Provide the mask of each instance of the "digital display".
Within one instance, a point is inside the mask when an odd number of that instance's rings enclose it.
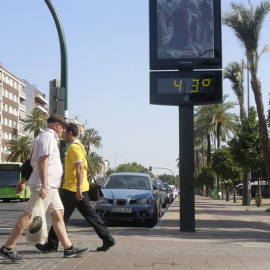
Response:
[[[215,77],[214,77],[208,76],[210,77],[194,78],[173,78],[169,79],[163,78],[158,79],[158,93],[161,94],[166,94],[170,93],[173,94],[202,93],[214,93],[215,91]]]
[[[180,71],[178,72],[150,72],[150,103],[153,104],[170,105],[191,104],[195,105],[217,103],[222,102],[222,71]]]
[[[220,0],[150,0],[149,20],[150,24],[150,69],[154,70],[161,69],[199,68],[221,68],[222,64],[221,45],[221,9]]]

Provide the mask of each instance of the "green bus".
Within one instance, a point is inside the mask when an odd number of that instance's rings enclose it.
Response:
[[[25,201],[29,200],[30,194],[30,189],[28,185],[25,186],[25,188],[20,194],[16,195],[16,193],[15,186],[21,181],[21,177],[20,168],[22,164],[23,163],[15,162],[7,162],[3,163],[0,163],[0,199],[4,202],[8,202],[11,200],[16,200]]]

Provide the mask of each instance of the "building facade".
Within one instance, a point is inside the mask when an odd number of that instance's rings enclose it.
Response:
[[[25,86],[24,91],[26,95],[26,101],[25,99],[24,104],[26,107],[26,116],[29,116],[33,110],[33,109],[38,108],[47,116],[49,115],[48,105],[48,101],[46,100],[46,96],[41,91],[37,89],[35,85],[33,85],[26,80],[24,79],[21,80]],[[34,138],[34,135],[32,131],[31,133],[27,133],[30,137]]]
[[[26,99],[26,95],[24,92],[25,84],[18,78],[13,74],[4,68],[0,62],[0,161],[5,161],[9,153],[7,152],[8,146],[8,141],[12,139],[16,139],[20,135],[24,135],[23,128],[23,120],[26,115],[26,107],[24,103]]]
[[[41,93],[36,87],[24,79],[20,79],[3,67],[0,62],[0,161],[6,161],[7,156],[10,154],[7,150],[8,148],[8,140],[16,139],[20,136],[29,136],[32,138],[35,136],[31,133],[24,131],[24,121],[27,116],[31,115],[31,113],[34,108],[38,108],[42,110],[44,114],[48,115],[48,102],[45,97],[45,94]]]

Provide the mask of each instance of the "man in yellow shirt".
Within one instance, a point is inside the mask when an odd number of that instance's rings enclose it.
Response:
[[[70,123],[63,134],[64,141],[69,144],[69,146],[65,160],[65,179],[61,190],[60,191],[60,195],[64,208],[64,221],[66,224],[76,207],[85,219],[95,230],[97,234],[103,241],[103,245],[97,248],[97,251],[106,251],[115,244],[115,239],[113,238],[102,220],[91,206],[88,195],[89,185],[87,178],[87,162],[85,149],[78,139],[79,131],[78,127],[75,123]],[[50,252],[57,251],[59,241],[52,226],[50,229],[48,237],[48,242],[43,245],[41,244],[36,244],[36,248],[43,252]]]

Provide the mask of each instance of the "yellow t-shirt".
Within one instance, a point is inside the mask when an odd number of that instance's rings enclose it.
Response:
[[[65,189],[75,192],[77,191],[77,186],[76,169],[74,164],[78,162],[83,162],[84,170],[84,176],[83,181],[81,187],[81,191],[84,192],[89,190],[89,183],[87,179],[87,163],[85,150],[83,146],[79,141],[74,141],[69,147],[66,155],[65,162],[65,181],[63,187]]]

